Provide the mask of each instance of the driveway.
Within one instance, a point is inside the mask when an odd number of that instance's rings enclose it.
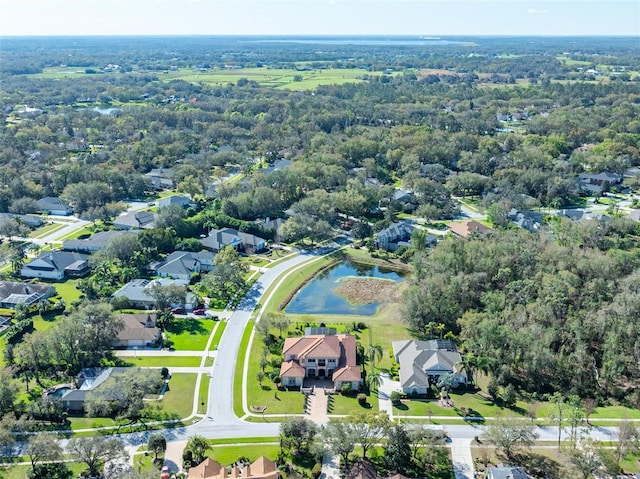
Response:
[[[400,390],[400,382],[391,380],[389,374],[382,374],[381,379],[382,381],[378,388],[379,411],[386,412],[389,418],[393,418],[393,406],[390,399],[391,393],[396,390]]]

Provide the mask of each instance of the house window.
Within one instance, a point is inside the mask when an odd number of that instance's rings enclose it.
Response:
[[[319,361],[318,359],[318,365],[322,367],[326,365],[326,361],[324,359],[320,359]]]
[[[314,369],[309,369],[308,372],[308,376],[315,376],[316,374],[316,370]]]
[[[328,362],[330,364],[336,364],[336,360],[334,359],[329,359]]]
[[[309,359],[306,361],[310,364],[315,364],[316,360],[314,359]]]

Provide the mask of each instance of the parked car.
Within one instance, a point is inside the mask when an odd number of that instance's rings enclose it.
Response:
[[[205,315],[206,313],[205,309],[203,308],[193,309],[193,313],[197,315]]]
[[[169,466],[165,465],[164,465],[161,470],[161,479],[168,479],[170,476],[170,471]]]
[[[172,308],[171,312],[175,314],[184,314],[184,309],[180,307],[176,307],[178,308]]]

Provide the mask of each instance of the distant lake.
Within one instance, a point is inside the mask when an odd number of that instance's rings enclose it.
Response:
[[[328,45],[350,45],[373,46],[435,46],[458,45],[473,45],[473,42],[463,41],[444,40],[439,38],[417,38],[413,39],[405,38],[326,38],[321,37],[317,38],[307,38],[303,39],[291,38],[250,40],[247,42],[262,43],[290,43]]]
[[[328,314],[351,315],[374,315],[380,303],[374,303],[362,305],[353,305],[333,292],[344,278],[353,277],[364,277],[381,278],[398,282],[403,280],[402,274],[388,269],[366,264],[347,261],[338,264],[324,271],[299,291],[285,309],[287,314]]]
[[[119,108],[111,107],[102,108],[98,107],[95,107],[91,110],[97,112],[100,114],[109,116],[114,114],[120,111],[120,109]]]

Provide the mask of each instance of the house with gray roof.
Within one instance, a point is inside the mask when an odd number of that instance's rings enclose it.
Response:
[[[497,466],[492,466],[487,469],[487,479],[532,479],[526,472],[524,468],[520,467],[510,466],[501,464]]]
[[[132,307],[143,309],[154,309],[156,303],[150,291],[154,285],[166,286],[170,285],[183,286],[186,292],[184,305],[181,303],[175,303],[171,304],[171,308],[180,308],[184,306],[186,311],[192,311],[195,307],[197,303],[197,297],[192,293],[188,291],[189,281],[166,278],[154,279],[156,280],[138,279],[133,279],[113,294],[113,297],[123,297],[127,299]]]
[[[185,208],[189,207],[192,203],[190,198],[184,195],[171,195],[158,200],[157,205],[158,203],[158,211],[168,206],[176,205]]]
[[[68,390],[61,395],[60,400],[65,410],[72,412],[80,413],[84,412],[86,402],[91,399],[91,396],[100,390],[107,380],[111,378],[116,378],[132,370],[132,368],[124,367],[111,367],[109,368],[84,368],[76,377],[76,387]]]
[[[266,249],[267,244],[266,240],[257,236],[230,228],[222,228],[224,229],[213,230],[209,233],[208,237],[200,240],[204,248],[218,253],[223,247],[230,246],[239,251],[244,251],[248,253],[254,253]]]
[[[387,228],[377,233],[375,237],[375,244],[377,248],[389,251],[395,251],[400,247],[413,247],[412,240],[412,234],[415,227],[409,223],[402,220],[401,222],[393,223]],[[427,234],[425,240],[425,246],[430,247],[435,246],[438,239],[435,235]]]
[[[447,340],[433,340],[427,341],[405,340],[403,341],[394,341],[392,344],[395,361],[400,365],[400,381],[402,390],[408,394],[427,394],[432,384],[436,384],[441,376],[448,373],[454,374],[457,384],[466,384],[467,377],[460,363],[462,358],[453,341]]]
[[[597,174],[585,173],[579,175],[578,182],[581,189],[589,193],[599,195],[608,190],[612,186],[620,185],[623,180],[623,176],[619,174],[611,172],[602,172]]]
[[[96,233],[85,239],[79,239],[67,240],[63,242],[63,250],[68,251],[73,251],[85,253],[90,253],[98,251],[105,247],[106,245],[112,238],[128,234],[138,234],[140,230],[110,230]]]
[[[37,201],[37,203],[39,210],[48,214],[60,216],[64,216],[71,215],[73,212],[72,208],[68,205],[65,201],[58,197],[46,197]]]
[[[10,213],[0,213],[0,223],[10,220],[15,220],[31,228],[37,228],[43,225],[44,223],[40,217],[32,215],[22,215]]]
[[[215,253],[209,252],[198,252],[176,251],[167,256],[164,260],[151,263],[148,268],[151,272],[163,277],[167,277],[189,281],[194,274],[211,271],[213,267],[213,261],[215,257]]]
[[[25,278],[36,278],[54,280],[60,280],[66,277],[81,277],[88,273],[90,268],[88,260],[88,255],[80,253],[64,251],[51,251],[44,252],[38,257],[28,263],[24,264],[20,271],[20,275]]]
[[[128,212],[119,216],[114,220],[113,225],[116,228],[125,230],[136,229],[148,229],[153,228],[156,217],[154,213],[146,211],[139,211],[137,212]]]
[[[44,284],[35,284],[16,282],[4,281],[0,281],[0,307],[4,308],[13,309],[19,304],[23,304],[29,306],[36,303],[41,300],[55,296],[56,292],[55,287]]]

